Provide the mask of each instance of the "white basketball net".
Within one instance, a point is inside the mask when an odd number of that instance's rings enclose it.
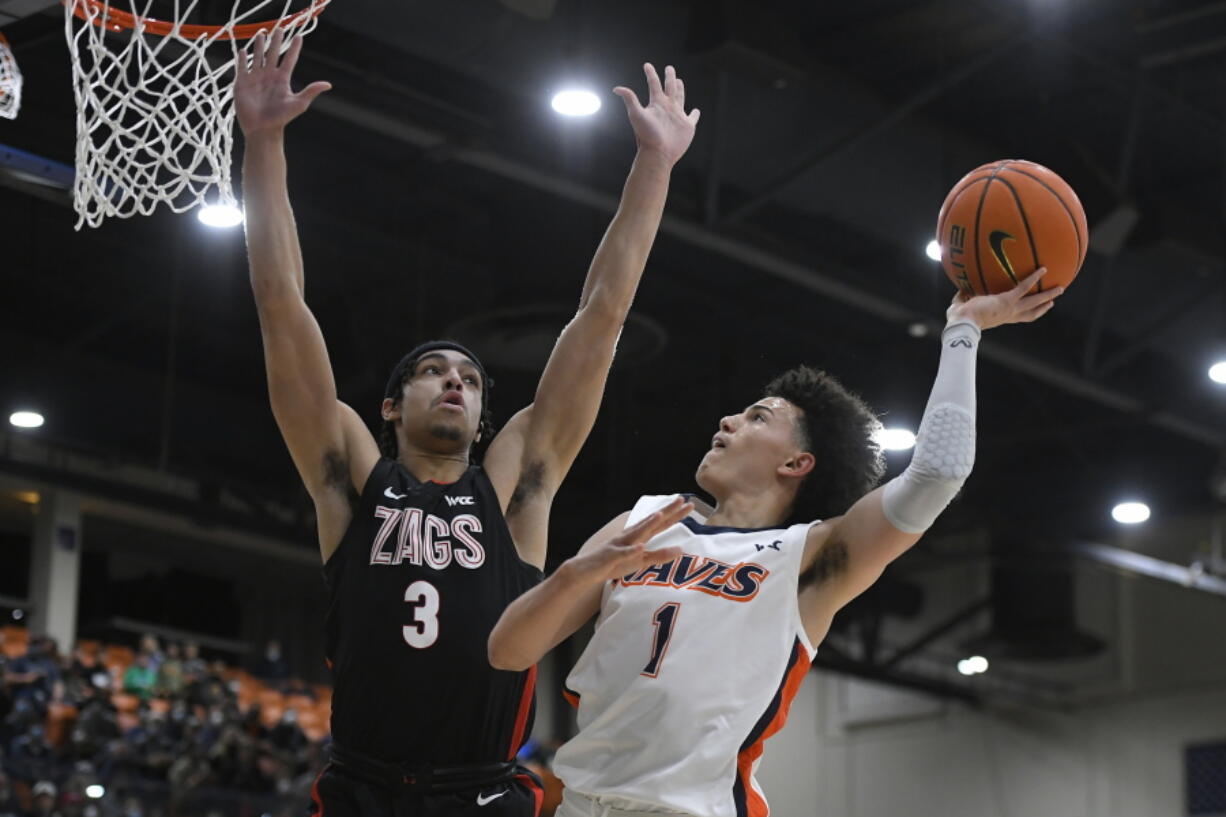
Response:
[[[7,41],[4,36],[0,33],[0,117],[15,119],[20,108],[22,85],[22,77]]]
[[[173,26],[168,34],[149,30],[156,17],[150,13],[154,0],[108,0],[94,4],[83,0],[65,0],[66,32],[73,64],[74,86],[78,109],[74,205],[79,217],[76,226],[98,227],[105,218],[151,214],[160,203],[179,213],[206,204],[237,205],[230,180],[234,116],[233,87],[235,61],[245,43],[231,36],[238,26],[280,19],[287,49],[293,35],[309,33],[318,23],[318,12],[331,0],[310,0],[309,8],[300,0],[234,0],[230,19],[217,32],[191,37],[183,21],[194,12],[201,0],[174,0],[174,20],[158,17],[156,21]],[[111,9],[137,17],[135,28],[124,31],[111,17]]]

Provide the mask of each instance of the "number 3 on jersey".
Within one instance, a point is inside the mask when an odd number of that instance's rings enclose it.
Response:
[[[440,599],[437,589],[427,581],[415,581],[406,588],[404,602],[414,605],[411,624],[402,627],[403,638],[412,648],[423,649],[432,646],[437,639],[439,630],[438,616]]]
[[[641,674],[647,677],[654,678],[658,676],[662,662],[668,647],[676,622],[681,603],[671,602],[663,605],[657,609],[652,618],[655,628],[655,632],[650,659]]]

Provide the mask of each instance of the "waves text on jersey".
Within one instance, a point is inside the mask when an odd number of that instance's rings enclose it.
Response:
[[[767,568],[753,562],[743,562],[733,565],[709,558],[686,554],[673,561],[644,569],[623,578],[619,582],[625,586],[661,586],[694,590],[733,601],[745,602],[754,598],[770,572]]]

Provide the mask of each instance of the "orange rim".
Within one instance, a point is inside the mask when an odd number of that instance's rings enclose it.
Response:
[[[74,16],[116,32],[135,29],[140,26],[150,33],[160,36],[169,36],[175,29],[175,23],[140,17],[108,6],[105,0],[62,0],[65,4],[71,1]],[[315,17],[322,13],[329,0],[313,0],[311,6],[284,18],[235,26],[231,29],[223,25],[181,25],[179,29],[180,35],[187,39],[198,39],[202,37],[215,37],[220,40],[245,40],[253,38],[261,31],[271,31],[275,28],[290,26],[305,17]],[[86,14],[86,7],[94,9],[96,13],[92,17]]]

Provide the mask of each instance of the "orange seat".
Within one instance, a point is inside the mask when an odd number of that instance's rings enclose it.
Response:
[[[287,705],[284,696],[279,692],[275,690],[264,688],[256,696],[262,707],[275,707],[283,709]]]
[[[115,645],[107,645],[103,651],[103,662],[109,666],[113,664],[121,664],[125,666],[130,665],[135,659],[135,651],[130,647]]]
[[[28,642],[23,640],[18,640],[6,637],[3,647],[3,653],[7,658],[14,659],[22,656],[26,654],[28,650]]]
[[[308,695],[294,694],[286,697],[285,701],[285,705],[296,709],[301,712],[314,709],[318,703]]]
[[[139,709],[140,701],[139,697],[126,693],[118,692],[113,694],[111,699],[112,703],[120,713],[135,713]]]
[[[270,728],[277,724],[281,719],[284,712],[283,708],[279,706],[266,706],[262,706],[260,718],[264,726]]]

